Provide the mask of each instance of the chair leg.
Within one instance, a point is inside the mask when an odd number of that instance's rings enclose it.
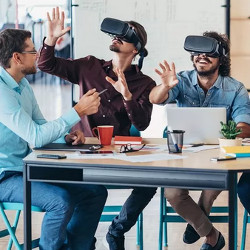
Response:
[[[143,250],[143,213],[141,213],[138,218],[137,225],[137,245],[138,245],[140,250]]]
[[[17,226],[19,221],[20,213],[21,215],[21,210],[17,210],[16,213],[14,221],[12,228],[13,228],[13,232],[16,233]],[[8,245],[7,250],[11,250],[13,242],[12,237],[10,237]]]
[[[163,212],[164,206],[163,208],[164,200],[163,202],[164,198],[163,200],[164,194],[164,190],[165,189],[161,188],[160,195],[160,213],[159,228],[159,237],[158,246],[158,250],[162,250],[162,246],[163,240],[162,238],[163,234]]]
[[[139,215],[136,225],[137,228],[135,229],[137,230],[136,235],[136,245],[139,246],[140,246],[140,225],[139,221],[140,215]]]
[[[9,232],[10,236],[12,239],[16,247],[16,249],[21,250],[20,244],[19,243],[11,226],[7,217],[1,204],[0,205],[0,212],[4,222]]]
[[[166,247],[168,246],[168,242],[167,227],[167,222],[163,220],[163,246]],[[164,196],[164,188],[163,191],[163,219],[167,214],[167,202],[165,197]]]
[[[143,246],[143,213],[141,213],[138,218],[137,222],[137,226],[136,241],[136,245],[141,247],[139,248],[142,249],[141,246]]]
[[[246,234],[246,230],[248,217],[248,213],[247,210],[245,210],[243,218],[243,224],[242,233],[241,246],[241,250],[245,250],[245,246]]]

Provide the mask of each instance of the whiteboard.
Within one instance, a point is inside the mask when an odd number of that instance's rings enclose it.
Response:
[[[72,33],[74,41],[73,50],[75,59],[89,55],[93,55],[101,59],[110,60],[112,57],[112,52],[108,51],[111,40],[109,36],[100,31],[100,24],[105,17],[111,17],[126,21],[133,20],[138,22],[143,25],[147,32],[148,36],[148,42],[146,46],[149,54],[144,60],[142,71],[151,77],[157,82],[159,82],[159,78],[153,70],[158,67],[159,62],[161,62],[165,59],[170,62],[175,62],[177,72],[183,70],[187,70],[193,68],[189,53],[183,49],[184,38],[188,35],[201,35],[205,31],[216,31],[220,33],[225,33],[226,9],[221,5],[225,4],[225,0],[125,0],[72,0],[73,5],[80,5],[72,8]],[[160,107],[155,104],[151,123],[149,127],[143,135],[150,137],[161,137],[163,129],[166,125],[165,107]]]

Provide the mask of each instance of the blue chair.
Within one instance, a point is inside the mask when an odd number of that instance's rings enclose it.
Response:
[[[141,135],[140,131],[136,129],[134,125],[131,125],[130,130],[130,135],[133,136],[141,136]]]
[[[11,250],[13,243],[14,243],[16,249],[21,250],[23,249],[23,244],[20,244],[17,239],[15,235],[16,230],[18,225],[20,214],[23,209],[23,204],[21,203],[1,202],[0,203],[0,213],[6,228],[5,230],[0,231],[0,238],[4,237],[9,235],[9,240],[7,248],[7,250]],[[12,227],[7,216],[5,212],[7,210],[15,210],[16,212],[13,224]],[[31,210],[34,212],[44,212],[43,210],[38,207],[32,205]],[[39,246],[39,238],[32,241],[32,248],[35,248]]]
[[[186,223],[186,222],[183,218],[179,216],[171,206],[167,204],[166,198],[164,196],[164,188],[161,188],[160,199],[160,218],[159,239],[159,250],[162,250],[162,246],[166,247],[168,246],[167,229],[167,223]],[[228,217],[229,210],[228,206],[213,206],[211,210],[209,217],[210,221],[214,223],[228,223],[229,221],[229,215]],[[167,138],[167,126],[163,131],[163,138]],[[237,199],[237,197],[234,198]]]
[[[241,250],[245,250],[245,245],[246,235],[247,223],[250,223],[250,216],[247,211],[247,210],[244,211],[243,222],[242,234],[241,245]]]
[[[120,213],[122,206],[123,205],[106,205],[104,208],[103,212],[100,219],[101,222],[112,222],[113,219]],[[140,250],[143,250],[143,213],[141,213],[138,218],[137,223],[137,227],[136,246],[137,244],[140,248]],[[133,136],[141,136],[140,131],[139,131],[132,125],[130,129],[130,135]],[[106,186],[107,189],[126,189],[130,187],[111,186]]]

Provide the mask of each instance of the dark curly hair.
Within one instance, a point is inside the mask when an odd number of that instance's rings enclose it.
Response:
[[[227,36],[227,35],[218,33],[213,31],[209,32],[207,31],[203,33],[203,36],[208,37],[210,37],[216,39],[220,44],[221,42],[222,47],[225,49],[226,55],[224,55],[220,56],[219,60],[220,64],[219,69],[219,74],[222,76],[230,76],[231,67],[230,50],[230,42]],[[191,56],[191,60],[193,61],[193,56]]]
[[[26,30],[16,29],[6,29],[0,32],[0,65],[4,68],[9,68],[10,66],[10,59],[12,56],[14,52],[19,52],[21,53],[27,46],[25,42],[27,38],[31,38],[31,32]]]

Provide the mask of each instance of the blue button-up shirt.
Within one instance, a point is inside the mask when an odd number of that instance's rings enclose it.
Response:
[[[40,110],[33,92],[26,78],[24,78],[18,83],[0,66],[0,173],[6,170],[22,171],[23,167],[23,158],[25,157],[31,152],[29,144],[39,147],[54,141],[65,134],[70,128],[81,119],[73,107],[68,113],[55,120],[47,122],[44,118]]]
[[[198,84],[197,72],[194,70],[190,71],[184,71],[180,72],[177,76],[179,83],[173,88],[169,92],[169,96],[164,104],[172,102],[176,100],[179,107],[225,107],[227,111],[227,120],[231,120],[233,119],[236,123],[243,122],[250,124],[250,102],[248,93],[246,89],[243,84],[230,77],[223,77],[219,75],[214,85],[210,88],[206,94],[203,89]]]

